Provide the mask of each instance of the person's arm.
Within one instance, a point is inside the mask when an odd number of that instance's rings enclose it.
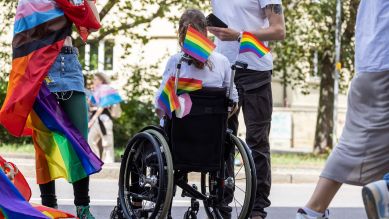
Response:
[[[88,128],[91,128],[94,123],[98,118],[104,110],[104,109],[103,107],[99,107],[96,112],[91,119],[88,124]]]
[[[261,28],[254,30],[243,30],[250,32],[256,36],[259,40],[264,41],[273,41],[284,40],[286,35],[285,30],[285,25],[283,11],[281,4],[269,4],[264,7],[265,14],[269,21],[269,28]],[[240,35],[239,31],[229,28],[208,27],[208,30],[218,38],[223,41],[236,41]]]

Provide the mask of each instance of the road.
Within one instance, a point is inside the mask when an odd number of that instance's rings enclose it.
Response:
[[[269,214],[268,219],[293,219],[296,211],[299,206],[303,206],[311,194],[314,188],[315,184],[273,184],[270,200],[272,201],[272,207],[268,209]],[[352,186],[343,186],[330,207],[331,215],[331,219],[362,219],[366,218],[361,197],[361,188]],[[113,180],[100,180],[92,179],[90,189],[92,211],[97,219],[107,219],[116,202],[117,192],[117,181]],[[73,200],[73,195],[72,186],[63,180],[58,180],[56,185],[60,208],[74,213]],[[174,200],[173,218],[182,218],[184,212],[189,204],[189,200],[178,197]],[[33,191],[33,196],[31,201],[36,203],[40,202],[38,186],[35,184],[33,179],[28,179]],[[198,219],[206,218],[203,211],[200,211]]]

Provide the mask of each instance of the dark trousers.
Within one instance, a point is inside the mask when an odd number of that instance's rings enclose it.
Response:
[[[90,201],[89,192],[89,176],[78,181],[73,183],[74,199],[74,204],[77,206],[85,206],[89,205]],[[55,189],[55,181],[51,181],[48,183],[39,185],[41,193],[42,203],[44,206],[56,208],[57,206],[57,201]]]
[[[239,95],[239,104],[240,108],[238,112],[229,119],[229,127],[234,133],[236,136],[239,124],[238,117],[241,108],[242,109],[246,128],[246,142],[251,150],[255,165],[257,178],[257,188],[255,201],[253,209],[252,216],[260,216],[264,218],[268,215],[264,209],[272,204],[268,198],[270,192],[271,184],[270,148],[269,143],[269,139],[270,127],[273,103],[272,102],[271,77],[272,72],[270,71],[259,72],[246,69],[238,69],[235,78],[235,82]]]

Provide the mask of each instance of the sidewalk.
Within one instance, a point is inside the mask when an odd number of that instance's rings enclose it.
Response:
[[[272,183],[285,183],[289,184],[308,183],[314,183],[317,181],[322,168],[317,166],[313,167],[304,167],[300,166],[294,167],[282,166],[278,166],[272,165]],[[18,167],[27,178],[35,178],[35,161],[33,156],[28,154],[1,154],[5,159],[16,164]],[[115,163],[111,164],[105,164],[101,172],[97,174],[92,175],[91,179],[119,179],[120,163]],[[190,180],[195,180],[199,177],[194,173],[190,178]]]

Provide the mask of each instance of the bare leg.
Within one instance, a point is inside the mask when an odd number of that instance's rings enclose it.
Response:
[[[320,178],[314,192],[306,206],[308,208],[317,212],[324,213],[325,211],[329,206],[329,205],[339,189],[341,186],[343,184],[329,179],[324,178]]]

